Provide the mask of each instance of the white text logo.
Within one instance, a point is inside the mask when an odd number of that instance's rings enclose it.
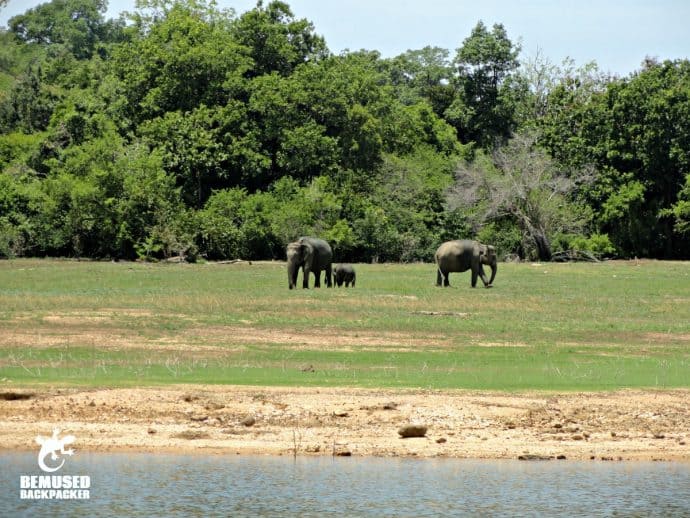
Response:
[[[20,475],[20,499],[45,500],[90,499],[90,476],[78,475]],[[66,449],[65,447],[75,442],[75,438],[72,434],[60,438],[60,430],[55,428],[51,437],[36,436],[36,442],[41,446],[38,456],[38,466],[45,472],[50,473],[60,470],[65,462],[65,456],[71,456],[75,453],[72,448]]]

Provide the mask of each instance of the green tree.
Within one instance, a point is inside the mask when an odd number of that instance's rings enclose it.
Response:
[[[457,93],[454,103],[446,110],[445,117],[456,126],[461,141],[465,143],[473,141],[482,147],[489,148],[507,139],[515,128],[514,112],[515,108],[511,100],[508,81],[519,65],[518,57],[521,45],[515,45],[511,42],[503,25],[495,23],[491,31],[480,21],[458,49],[453,63],[458,75],[456,79]]]
[[[248,257],[241,230],[242,221],[241,208],[248,196],[246,190],[239,188],[234,189],[220,190],[211,195],[198,216],[199,225],[198,240],[199,249],[206,258],[214,260]]]
[[[35,65],[28,68],[11,87],[7,96],[0,106],[0,129],[6,132],[17,129],[26,133],[31,133],[45,130],[48,126],[51,114],[57,100],[48,85],[44,82],[40,66]]]
[[[324,39],[315,34],[313,24],[305,19],[296,19],[287,3],[273,0],[264,8],[262,0],[259,0],[255,8],[241,15],[233,25],[233,34],[236,41],[248,49],[253,62],[249,76],[258,76],[275,72],[283,76],[289,76],[299,64],[318,60],[326,56],[328,52]]]
[[[421,99],[425,99],[432,107],[437,116],[442,117],[454,100],[454,89],[452,85],[453,67],[449,58],[449,51],[438,47],[427,46],[419,50],[410,50],[392,59],[385,61],[383,65],[389,75],[391,83],[396,89],[396,96],[403,104],[415,104]]]
[[[112,72],[124,85],[124,95],[128,102],[128,119],[138,122],[173,111],[190,111],[203,104],[209,106],[223,105],[230,99],[242,94],[242,76],[251,66],[248,49],[237,43],[230,33],[230,15],[196,0],[175,1],[170,7],[165,1],[161,17],[148,17],[139,12],[133,16],[134,25],[130,28],[132,41],[117,46],[113,49]]]
[[[164,168],[177,179],[177,183],[182,189],[183,198],[190,207],[202,208],[212,189],[222,187],[230,171],[228,165],[231,153],[224,144],[224,130],[228,129],[223,124],[224,109],[214,110],[202,106],[186,114],[179,111],[167,112],[164,116],[144,123],[140,126],[140,132],[151,147],[160,150]]]
[[[98,43],[114,38],[114,33],[123,28],[116,22],[111,21],[106,22],[103,16],[107,8],[107,0],[54,0],[42,4],[10,19],[8,23],[9,28],[21,41],[47,46],[64,45],[77,59],[86,59],[91,57]]]
[[[648,61],[643,69],[627,78],[604,81],[586,81],[577,77],[568,78],[550,94],[547,113],[542,122],[545,144],[557,160],[572,165],[591,163],[598,169],[596,181],[580,191],[580,198],[594,210],[598,231],[609,235],[620,252],[627,256],[668,258],[685,257],[690,253],[690,243],[674,230],[674,208],[679,200],[690,165],[690,134],[685,122],[690,112],[690,63],[686,60],[660,63]]]
[[[664,215],[673,217],[675,222],[674,229],[677,233],[683,236],[687,239],[690,234],[690,174],[687,173],[684,186],[678,195],[678,200],[670,209],[666,209]]]

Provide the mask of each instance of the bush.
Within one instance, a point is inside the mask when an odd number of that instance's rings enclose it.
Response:
[[[616,254],[616,249],[610,240],[608,235],[595,233],[589,237],[577,236],[572,240],[570,248],[576,250],[589,251],[597,257],[599,258],[606,257],[610,257]]]
[[[208,259],[215,260],[241,257],[243,252],[241,243],[242,239],[240,209],[248,194],[242,189],[231,189],[216,192],[208,199],[203,209],[197,213],[198,227],[198,242],[201,253]]]
[[[525,250],[523,246],[523,234],[517,225],[507,220],[498,220],[490,223],[482,228],[477,234],[476,238],[483,243],[492,245],[496,247],[497,254],[499,261],[503,260],[512,255],[516,255],[523,259],[528,258],[532,258],[529,250]]]

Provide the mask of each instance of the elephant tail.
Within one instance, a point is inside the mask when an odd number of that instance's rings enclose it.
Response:
[[[437,278],[436,285],[438,286],[442,286],[443,273],[441,270],[440,265],[437,269]]]

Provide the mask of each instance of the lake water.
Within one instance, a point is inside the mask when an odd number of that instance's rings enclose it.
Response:
[[[485,461],[446,459],[361,458],[240,456],[230,455],[104,454],[77,453],[67,460],[59,475],[88,475],[90,479],[90,499],[78,501],[32,501],[19,499],[20,475],[43,475],[37,465],[36,453],[5,453],[0,453],[0,516],[142,516],[287,516],[291,517],[414,516],[690,516],[690,463],[634,462],[516,461]]]

